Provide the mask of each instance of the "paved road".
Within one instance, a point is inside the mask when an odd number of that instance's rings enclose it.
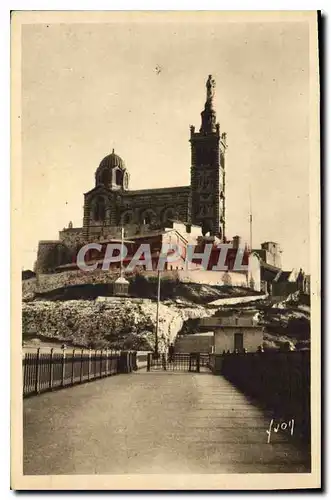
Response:
[[[210,473],[308,472],[307,456],[295,446],[290,436],[278,433],[272,436],[271,443],[266,442],[270,419],[266,416],[223,378],[206,373],[148,373],[140,372],[116,376],[24,400],[24,474],[94,474],[147,473]]]

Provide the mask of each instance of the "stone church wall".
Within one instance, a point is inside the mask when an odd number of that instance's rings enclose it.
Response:
[[[187,223],[190,218],[190,186],[159,189],[148,189],[133,191],[125,191],[117,192],[115,197],[114,193],[107,191],[102,187],[98,187],[98,189],[85,195],[84,216],[84,223],[83,234],[86,239],[90,240],[98,235],[104,235],[109,233],[109,228],[122,225],[129,229],[129,226],[151,225],[159,227],[163,225],[170,219],[179,219]],[[106,207],[104,219],[97,220],[94,215],[98,200],[102,198]]]
[[[151,189],[152,190],[129,191],[122,194],[121,199],[121,204],[119,207],[118,219],[121,223],[125,223],[126,217],[130,217],[132,222],[139,224],[143,223],[144,219],[147,217],[151,218],[152,222],[160,224],[165,223],[168,217],[177,218],[188,222],[189,210],[190,187],[177,187],[179,188]]]

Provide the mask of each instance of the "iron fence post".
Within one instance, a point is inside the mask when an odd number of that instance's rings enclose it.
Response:
[[[23,353],[22,359],[23,371],[23,397],[26,393],[26,384],[27,372],[26,353]]]
[[[94,377],[93,377],[94,379],[97,378],[97,349],[95,349],[94,356]]]
[[[83,349],[81,349],[80,365],[80,383],[82,382],[83,372]]]
[[[147,358],[147,371],[150,371],[151,363],[151,358],[152,354],[150,353],[148,353]]]
[[[103,351],[101,348],[100,355],[100,378],[102,378],[102,364],[103,358],[102,360],[103,356]]]
[[[89,354],[88,369],[88,381],[90,380],[90,376],[91,364],[91,347],[89,350]]]
[[[62,352],[62,373],[61,384],[62,388],[64,386],[65,376],[65,347],[63,347]]]
[[[200,353],[197,353],[196,358],[196,370],[199,374],[200,370]]]
[[[109,366],[109,362],[108,351],[108,347],[106,350],[106,376],[108,376]]]
[[[37,349],[36,362],[36,374],[35,387],[35,391],[37,395],[40,391],[39,382],[40,384],[40,348]]]
[[[75,349],[73,349],[72,356],[72,367],[71,380],[71,384],[74,385],[74,372],[75,356]]]
[[[128,373],[129,369],[129,353],[126,351],[121,351],[120,354],[119,360],[119,364],[120,364],[118,372],[121,373]]]
[[[112,354],[111,367],[114,367],[114,370],[112,374],[118,374],[120,371],[120,355],[118,351],[112,351]]]
[[[51,348],[50,353],[50,372],[49,387],[51,391],[53,387],[53,354],[54,350],[55,349]]]

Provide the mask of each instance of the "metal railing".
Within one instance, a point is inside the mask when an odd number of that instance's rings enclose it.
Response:
[[[161,353],[157,355],[150,353],[147,359],[147,371],[155,370],[172,371],[200,372],[200,367],[210,368],[210,355],[207,353],[175,353],[171,355],[165,353]]]
[[[310,351],[270,352],[260,352],[253,353],[235,353],[211,354],[211,369],[214,374],[222,375],[246,395],[263,404],[263,406],[272,410],[275,417],[286,419],[295,419],[297,429],[300,429],[301,435],[307,442],[310,438]]]
[[[62,352],[53,348],[44,353],[44,349],[39,348],[34,352],[25,352],[23,355],[23,395],[24,397],[43,392],[62,388],[121,373],[129,373],[137,369],[137,353],[134,351],[124,351],[118,352],[106,350],[93,350],[76,349],[70,350],[62,349]]]

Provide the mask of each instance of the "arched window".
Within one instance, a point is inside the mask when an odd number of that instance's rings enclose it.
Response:
[[[170,226],[175,218],[176,218],[174,209],[170,208],[166,210],[165,211],[163,217],[163,222],[166,224]]]
[[[146,210],[142,215],[142,223],[148,225],[154,223],[156,219],[156,214],[151,210]]]
[[[122,224],[128,224],[132,223],[133,217],[131,210],[130,212],[124,212],[122,216]]]
[[[211,222],[209,221],[203,221],[202,228],[202,232],[203,236],[207,236],[211,234]]]
[[[116,185],[121,186],[123,185],[123,172],[121,170],[117,169],[115,175],[115,177]]]
[[[106,169],[102,172],[101,177],[101,183],[107,186],[110,184],[111,179],[111,175],[108,169]]]
[[[127,213],[127,215],[126,213],[123,219],[124,224],[129,224],[131,221],[131,215]]]
[[[97,199],[94,208],[94,220],[97,221],[102,221],[105,219],[106,211],[106,207],[104,198],[101,197]]]

